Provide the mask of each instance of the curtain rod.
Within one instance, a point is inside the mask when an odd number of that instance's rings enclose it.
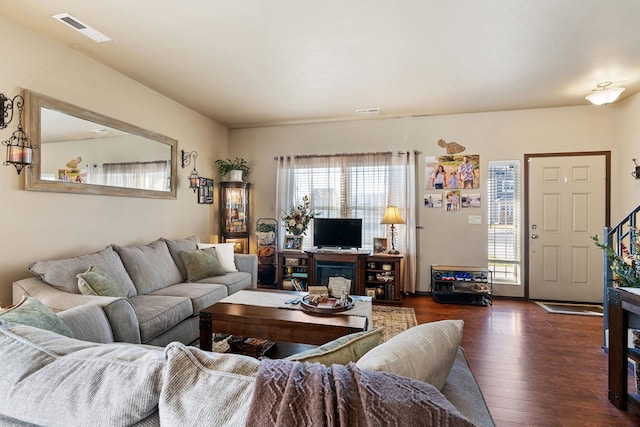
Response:
[[[357,153],[345,153],[323,154],[302,155],[292,156],[275,156],[273,160],[280,160],[286,158],[290,159],[291,157],[302,158],[311,158],[334,157],[348,157],[368,155],[392,154],[393,156],[394,152],[387,151],[385,152],[379,152]],[[409,152],[405,151],[399,151],[395,154],[401,155],[405,155]],[[417,150],[412,150],[414,154],[419,155],[423,153]]]

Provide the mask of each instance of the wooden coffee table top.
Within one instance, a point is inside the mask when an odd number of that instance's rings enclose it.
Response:
[[[206,336],[209,335],[209,350],[211,331],[248,337],[261,338],[276,341],[320,345],[350,333],[367,330],[369,323],[368,319],[371,315],[371,298],[363,297],[354,309],[332,315],[323,315],[311,314],[300,309],[300,304],[294,305],[283,304],[285,300],[293,298],[298,295],[302,297],[305,293],[280,291],[246,290],[236,293],[205,309],[200,312],[201,348],[206,349]]]

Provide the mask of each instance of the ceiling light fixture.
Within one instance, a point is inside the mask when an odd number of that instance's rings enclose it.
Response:
[[[112,39],[93,28],[85,24],[79,20],[68,13],[63,13],[55,15],[51,17],[61,22],[79,32],[85,36],[99,43],[111,41]]]
[[[609,81],[598,83],[596,89],[593,89],[591,93],[584,97],[593,104],[598,105],[603,105],[611,103],[618,99],[619,95],[626,89],[622,87],[610,87],[613,83]]]

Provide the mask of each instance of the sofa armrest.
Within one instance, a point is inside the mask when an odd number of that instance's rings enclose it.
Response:
[[[109,322],[113,336],[114,341],[127,342],[137,344],[141,343],[139,323],[133,306],[127,298],[75,294],[59,290],[45,283],[40,278],[26,278],[13,283],[13,300],[14,304],[20,303],[24,295],[34,297],[56,312],[62,311],[86,304],[95,304],[101,307]]]
[[[258,258],[256,254],[234,254],[234,259],[237,269],[242,272],[246,272],[251,274],[251,287],[256,289],[257,285],[258,263]]]
[[[74,338],[86,341],[100,343],[109,343],[114,342],[112,330],[106,315],[100,306],[93,304],[85,304],[57,313],[58,317],[72,330]]]

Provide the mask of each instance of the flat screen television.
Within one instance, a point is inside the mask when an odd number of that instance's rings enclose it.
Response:
[[[313,245],[319,248],[327,247],[338,248],[362,248],[362,219],[336,218],[314,218],[313,227]]]

